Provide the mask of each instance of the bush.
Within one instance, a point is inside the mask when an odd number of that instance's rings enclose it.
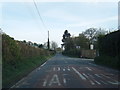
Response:
[[[18,46],[16,41],[12,38],[5,34],[3,34],[2,37],[2,53],[3,61],[9,63],[13,63],[11,62],[15,63],[17,61],[15,60],[19,60],[21,56],[20,53],[20,47]]]
[[[80,53],[82,52],[78,49],[70,49],[72,50],[68,50],[61,53],[64,55],[65,55],[73,57],[80,57]]]
[[[24,76],[34,69],[35,68],[45,62],[47,59],[48,58],[52,55],[54,55],[54,52],[53,51],[49,51],[41,48],[36,48],[26,44],[20,41],[17,41],[13,39],[15,38],[11,38],[9,35],[3,34],[2,37],[2,65],[3,82],[3,87],[10,87],[10,85],[14,84]]]
[[[106,56],[97,56],[99,57],[95,57],[94,61],[97,65],[98,64],[110,67],[117,69],[119,69],[119,67],[120,63],[118,57],[114,57]]]
[[[119,59],[120,61],[120,30],[113,32],[104,36],[99,36],[98,41],[99,54],[100,56],[95,58],[95,62],[99,64],[105,65],[111,67],[119,69],[120,63]]]

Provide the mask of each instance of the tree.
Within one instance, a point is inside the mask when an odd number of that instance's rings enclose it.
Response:
[[[56,49],[58,46],[56,42],[54,41],[52,41],[51,44],[51,48],[52,50],[56,50]]]
[[[68,38],[66,41],[65,46],[65,50],[68,51],[72,49],[73,49],[77,48],[75,46],[74,37],[70,37],[72,38]]]
[[[84,36],[86,35],[82,34],[78,34],[80,35],[77,37],[75,37],[75,41],[74,39],[76,46],[79,46],[83,49],[88,49],[89,47],[89,39]]]
[[[36,43],[34,43],[34,46],[38,46],[38,44]]]
[[[96,28],[90,28],[88,29],[84,32],[83,33],[90,41],[91,44],[92,42],[93,44],[94,40],[97,30]]]
[[[62,47],[65,47],[65,51],[67,48],[68,47],[70,46],[67,46],[70,40],[70,38],[71,34],[67,32],[69,31],[68,30],[64,30],[66,31],[64,32],[62,42],[63,42]]]
[[[23,43],[26,43],[26,40],[23,40]]]
[[[96,42],[99,35],[104,35],[108,32],[101,28],[97,29],[98,28],[90,28],[88,29],[84,32],[83,33],[90,41],[90,43],[94,44],[95,40]]]
[[[39,44],[38,46],[39,48],[43,48],[43,44]]]
[[[69,37],[70,39],[71,34],[67,32],[69,31],[68,30],[64,30],[66,31],[64,32],[62,42],[64,42],[64,44]]]

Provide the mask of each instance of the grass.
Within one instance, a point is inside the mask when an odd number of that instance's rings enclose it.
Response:
[[[8,88],[15,84],[15,83],[25,76],[33,70],[45,62],[51,57],[53,56],[46,56],[48,57],[44,56],[38,56],[40,57],[25,58],[20,61],[17,61],[14,67],[13,65],[7,63],[3,63],[3,74],[2,72],[3,76],[3,80],[2,82],[3,84],[3,88]]]

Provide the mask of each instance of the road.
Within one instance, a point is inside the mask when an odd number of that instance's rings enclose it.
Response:
[[[94,61],[90,59],[75,58],[71,58],[66,56],[64,56],[60,54],[56,54],[56,55],[39,67],[34,70],[29,74],[18,82],[13,86],[10,88],[118,88],[120,85],[120,81],[117,80],[120,80],[120,79],[117,78],[120,77],[118,73],[120,73],[119,71],[115,70],[109,68],[94,64]]]

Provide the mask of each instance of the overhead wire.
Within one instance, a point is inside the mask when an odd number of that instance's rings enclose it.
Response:
[[[37,11],[38,15],[39,15],[39,19],[40,19],[44,27],[44,28],[48,30],[42,18],[38,8],[36,2],[33,0],[33,2]]]
[[[38,19],[37,19],[33,13],[34,9],[33,11],[32,9],[28,3],[27,4],[26,6],[26,2],[24,2],[24,3],[26,7],[26,8],[31,16],[32,17],[36,19],[34,20],[38,28],[41,29],[39,23]],[[34,4],[33,3],[33,5],[34,5]]]

